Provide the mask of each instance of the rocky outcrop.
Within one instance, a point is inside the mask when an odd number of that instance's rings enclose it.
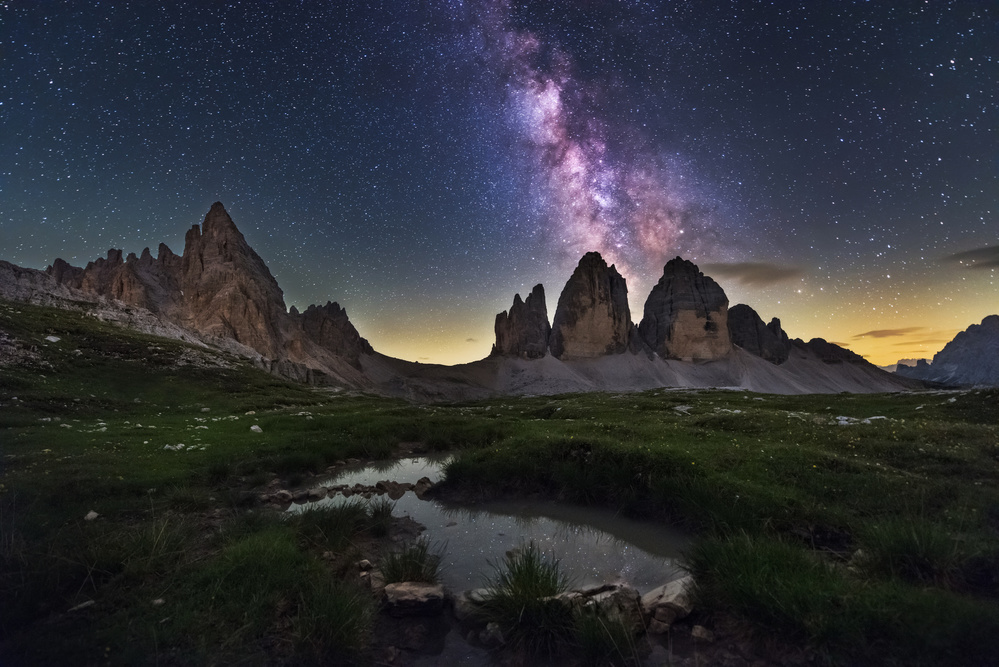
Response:
[[[806,343],[800,339],[792,340],[792,346],[808,351],[826,364],[840,364],[844,363],[864,365],[876,368],[861,356],[847,349],[833,343],[828,342],[821,338],[814,338]]]
[[[260,256],[251,248],[221,203],[214,203],[201,225],[195,225],[186,233],[184,255],[178,256],[162,243],[155,259],[147,247],[140,255],[130,254],[123,260],[121,250],[111,249],[106,256],[78,269],[58,258],[46,271],[55,283],[92,298],[103,298],[150,311],[165,321],[210,338],[233,341],[261,355],[257,365],[274,373],[300,380],[325,384],[348,378],[354,385],[361,375],[345,368],[345,364],[359,370],[359,356],[374,352],[351,324],[345,311],[336,303],[310,307],[303,313],[286,311],[282,290]]]
[[[914,367],[900,364],[896,372],[906,377],[943,384],[967,386],[999,386],[999,315],[991,315],[984,318],[980,324],[970,326],[964,331],[959,333],[939,352],[933,358],[932,363],[921,360]]]
[[[678,257],[665,264],[663,275],[646,300],[642,321],[639,325],[639,332],[644,342],[660,357],[690,361],[711,360],[721,358],[732,349],[727,322],[728,300],[722,289],[715,281],[701,273],[693,263]]]
[[[299,313],[293,306],[289,313],[289,318],[304,339],[312,341],[333,354],[344,358],[356,364],[361,354],[373,354],[373,349],[366,339],[362,338],[348,318],[346,311],[334,302],[329,302],[324,306],[310,305],[303,313]],[[301,340],[295,336],[294,341]],[[289,345],[294,347],[294,342]]]
[[[607,355],[622,353],[628,349],[629,337],[632,327],[625,280],[613,265],[609,267],[598,253],[590,252],[583,256],[559,297],[548,346],[553,356],[565,360],[595,358]]]
[[[206,216],[201,227],[194,225],[186,234],[180,284],[184,301],[183,324],[197,331],[231,338],[260,352],[263,356],[273,359],[280,358],[282,346],[279,319],[286,313],[282,291],[261,258],[250,247],[220,202],[215,202]]]
[[[491,355],[507,356],[534,359],[544,357],[547,352],[551,328],[548,318],[543,285],[537,284],[524,302],[518,293],[509,311],[503,311],[496,316],[494,328],[496,338]]]
[[[779,319],[774,318],[766,326],[754,309],[744,304],[738,304],[728,309],[728,329],[732,343],[751,353],[775,364],[784,363],[788,358],[791,346],[789,338],[783,330]]]

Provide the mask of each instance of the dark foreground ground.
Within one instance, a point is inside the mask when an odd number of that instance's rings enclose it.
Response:
[[[512,398],[484,403],[425,405],[292,385],[230,360],[171,341],[130,334],[80,315],[0,301],[0,664],[231,664],[374,663],[407,658],[386,652],[383,618],[371,593],[357,585],[356,561],[367,556],[378,566],[400,547],[391,539],[398,523],[387,503],[283,521],[255,499],[275,478],[292,487],[346,459],[379,460],[417,449],[456,452],[439,493],[465,497],[541,494],[687,526],[699,536],[686,559],[696,581],[698,622],[778,663],[783,659],[833,664],[993,665],[999,661],[999,390],[866,395],[779,396],[707,390]],[[626,663],[639,643],[610,636],[595,650],[576,625],[557,636],[559,662]],[[700,649],[678,633],[673,661],[690,664]],[[500,662],[532,661],[522,651],[495,649]]]

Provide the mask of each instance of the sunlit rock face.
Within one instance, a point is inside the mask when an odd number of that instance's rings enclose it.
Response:
[[[161,243],[155,259],[147,248],[138,256],[130,254],[123,260],[121,250],[110,249],[108,255],[78,269],[58,258],[46,272],[57,282],[96,297],[103,297],[148,310],[165,320],[201,334],[233,340],[276,362],[308,365],[336,373],[342,360],[357,368],[360,355],[373,353],[370,344],[360,336],[338,304],[328,302],[325,306],[310,306],[303,314],[294,309],[287,313],[282,290],[262,259],[249,245],[221,203],[215,202],[201,225],[193,225],[186,233],[184,255],[177,255]]]
[[[613,266],[608,266],[599,253],[591,252],[583,256],[560,295],[553,323],[549,345],[552,355],[563,360],[594,358],[606,355],[623,353],[628,349],[629,335],[632,325],[628,303],[626,281]]]
[[[663,275],[646,300],[643,318],[639,326],[639,332],[646,345],[662,358],[696,361],[718,359],[729,353],[732,348],[727,322],[728,300],[722,289],[714,280],[700,272],[697,265],[678,257],[665,264]]]
[[[513,304],[508,312],[504,311],[497,315],[494,328],[496,339],[492,352],[493,355],[535,359],[544,357],[547,352],[551,328],[548,318],[543,285],[537,284],[524,301],[518,293],[515,297]]]
[[[282,291],[261,258],[249,246],[222,205],[217,202],[212,206],[201,227],[193,226],[186,234],[181,283],[184,305],[183,324],[198,331],[232,338],[259,351],[268,358],[278,358],[280,347],[280,316],[286,312]]]
[[[773,318],[769,324],[765,324],[755,310],[744,304],[738,304],[728,309],[727,315],[729,332],[732,343],[751,353],[775,364],[784,363],[788,358],[791,346],[788,336],[783,330],[779,318]]]

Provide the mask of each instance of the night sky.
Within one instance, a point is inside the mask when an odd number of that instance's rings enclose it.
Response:
[[[583,252],[597,249],[627,277],[634,320],[668,259],[681,254],[717,280],[734,303],[749,303],[767,320],[777,315],[792,337],[825,337],[881,363],[931,355],[957,332],[999,310],[999,6],[994,2],[647,2],[624,0],[510,1],[108,2],[0,1],[0,259],[40,269],[59,257],[80,266],[114,248],[137,253],[162,241],[180,254],[185,232],[219,199],[283,287],[288,306],[338,301],[377,350],[404,359],[450,363],[478,359],[489,353],[494,315],[542,281],[552,316],[562,287]]]

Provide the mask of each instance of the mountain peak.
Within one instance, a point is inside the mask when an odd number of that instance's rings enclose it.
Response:
[[[627,351],[632,325],[627,297],[627,283],[614,266],[609,266],[598,252],[588,252],[582,258],[560,294],[553,322],[549,345],[553,356],[563,359],[594,358],[609,354],[618,354]]]
[[[662,276],[647,298],[639,331],[645,343],[661,357],[690,360],[707,360],[720,358],[732,350],[727,323],[728,311],[728,300],[723,290],[715,281],[701,272],[693,262],[676,257],[665,264]]]

